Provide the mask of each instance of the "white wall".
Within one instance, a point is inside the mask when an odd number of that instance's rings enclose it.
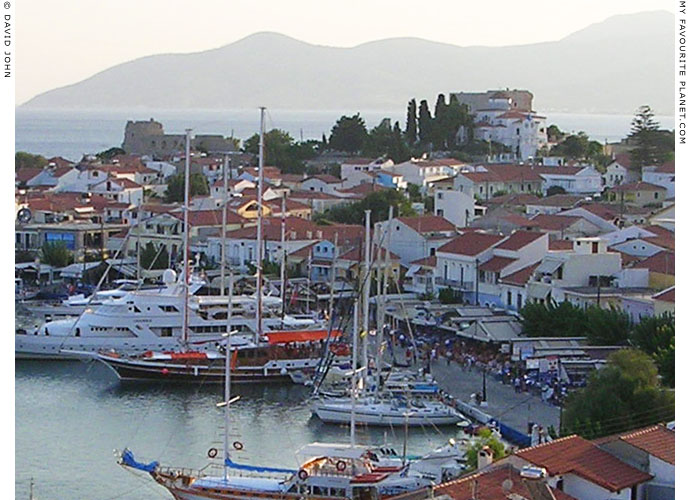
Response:
[[[466,192],[446,190],[437,190],[434,195],[434,214],[443,217],[451,222],[457,227],[462,228],[468,226],[469,222],[474,219],[474,197]]]
[[[626,488],[617,493],[610,491],[580,477],[574,474],[567,474],[563,476],[563,491],[568,494],[580,500],[631,500],[631,488]]]

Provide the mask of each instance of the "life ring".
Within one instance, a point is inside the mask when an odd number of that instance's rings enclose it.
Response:
[[[302,480],[304,481],[305,480],[309,477],[309,475],[307,471],[303,469],[301,469],[298,473],[298,477]]]
[[[340,472],[341,472],[345,471],[346,467],[346,463],[342,460],[339,460],[336,464],[336,469]]]
[[[218,452],[219,451],[215,448],[210,448],[207,453],[207,454],[209,458],[214,458],[217,456]]]
[[[238,441],[234,441],[236,442],[233,442],[233,447],[236,448],[234,449],[239,451],[243,449],[243,443]]]

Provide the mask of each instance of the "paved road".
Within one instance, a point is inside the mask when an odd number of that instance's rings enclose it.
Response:
[[[488,406],[480,409],[517,430],[526,434],[528,422],[534,422],[547,428],[551,424],[557,431],[559,426],[559,408],[543,403],[540,398],[526,393],[515,393],[512,385],[505,385],[489,376],[486,377]],[[432,373],[441,388],[452,395],[457,399],[469,403],[471,393],[482,393],[482,374],[477,371],[464,371],[457,363],[453,362],[448,367],[445,360],[439,360],[432,363]]]

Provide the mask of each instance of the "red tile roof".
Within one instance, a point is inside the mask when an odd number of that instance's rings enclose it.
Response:
[[[654,299],[659,300],[667,302],[675,303],[675,286],[673,286],[656,294],[651,297]]]
[[[567,251],[573,249],[573,241],[569,240],[550,240],[548,248],[550,251]]]
[[[629,183],[619,185],[612,188],[611,191],[615,192],[648,191],[666,191],[666,188],[653,184],[641,181]]]
[[[538,171],[531,167],[508,164],[492,165],[482,165],[488,171],[484,172],[466,172],[461,174],[476,183],[491,182],[533,182],[531,181],[544,182]]]
[[[298,210],[311,210],[310,206],[304,203],[288,198],[286,198],[285,204],[287,211]],[[282,209],[282,198],[276,198],[271,200],[262,202],[263,204],[269,206],[273,211],[277,213],[281,213]]]
[[[661,251],[652,256],[638,262],[631,267],[636,268],[648,269],[651,272],[668,275],[675,275],[675,252]]]
[[[520,270],[513,273],[500,279],[500,282],[514,285],[519,286],[524,286],[528,281],[534,271],[538,266],[540,262],[535,263],[535,264],[525,267]]]
[[[520,215],[516,214],[506,214],[504,215],[500,215],[499,218],[504,221],[508,222],[518,227],[534,227],[537,225],[529,219]]]
[[[584,219],[576,216],[550,215],[544,214],[539,214],[529,220],[537,227],[544,230],[563,230]]]
[[[443,252],[469,256],[474,256],[490,248],[500,242],[505,237],[496,235],[476,232],[471,232],[460,235],[437,249],[437,252]]]
[[[505,500],[509,498],[504,488],[506,481],[511,480],[512,484],[510,492],[521,498],[533,498],[525,484],[527,480],[523,480],[520,476],[520,470],[508,463],[507,465],[498,465],[489,469],[468,475],[452,481],[438,485],[433,487],[433,496],[438,497],[442,495],[447,495],[453,500]],[[559,489],[550,489],[556,500],[574,500],[574,498]]]
[[[598,444],[603,444],[618,440],[621,440],[654,456],[670,464],[675,465],[675,432],[660,424],[630,432],[600,438],[594,442]]]
[[[429,256],[410,262],[410,265],[418,265],[428,267],[436,267],[437,263],[437,258],[434,254],[434,256]]]
[[[654,171],[657,173],[663,173],[674,174],[675,172],[675,161],[668,161],[670,162],[666,162],[660,166],[656,167]]]
[[[622,166],[628,169],[631,165],[631,158],[629,154],[627,153],[618,153],[620,154],[616,154],[614,159],[612,163],[616,162],[617,163]]]
[[[43,168],[37,167],[27,167],[19,169],[15,173],[15,179],[20,183],[25,183],[32,179],[38,175],[43,171]]]
[[[342,189],[338,191],[345,193],[353,193],[362,195],[362,197],[375,192],[386,191],[391,188],[384,187],[379,184],[367,182],[347,189]]]
[[[541,237],[546,236],[546,234],[542,232],[518,230],[510,235],[508,239],[502,242],[496,247],[497,249],[514,250],[518,250],[535,241]]]
[[[48,163],[49,165],[53,164],[57,167],[59,168],[64,167],[71,167],[75,164],[74,163],[70,161],[59,156],[57,156],[48,159]]]
[[[341,165],[345,164],[350,165],[367,165],[372,163],[377,160],[370,158],[348,158],[341,161]]]
[[[456,229],[452,223],[446,219],[440,216],[430,215],[425,216],[409,217],[398,217],[397,220],[401,222],[421,234],[441,232],[454,232]]]
[[[189,222],[190,226],[222,226],[222,210],[195,210],[189,212]],[[226,220],[228,224],[244,224],[248,221],[233,210],[227,210],[227,215]],[[175,212],[170,214],[180,220],[184,220],[184,214],[180,212]]]
[[[550,196],[539,199],[529,205],[542,206],[546,206],[567,208],[571,208],[577,205],[578,202],[585,198],[582,196],[577,195],[559,194]]]
[[[516,451],[516,455],[535,465],[546,468],[549,474],[553,476],[571,473],[577,475],[610,491],[618,491],[650,480],[654,477],[623,462],[609,453],[599,448],[595,444],[576,435],[573,435],[544,444]]]
[[[654,237],[645,237],[641,238],[642,240],[653,244],[660,247],[672,250],[675,248],[675,237],[664,237],[656,236]]]
[[[593,203],[589,204],[584,204],[579,207],[605,220],[609,221],[617,218],[620,212],[620,209],[616,210],[613,207],[598,203]]]
[[[675,239],[675,233],[661,226],[655,225],[649,225],[647,226],[643,226],[643,229],[652,232],[657,236],[661,237]]]
[[[479,269],[483,271],[498,272],[517,260],[518,259],[503,257],[495,256],[490,259],[484,263],[480,264]]]
[[[296,199],[305,199],[310,200],[314,199],[337,200],[341,200],[345,199],[327,193],[315,191],[292,190],[289,197]]]
[[[521,194],[514,193],[510,194],[506,194],[491,198],[487,200],[482,200],[482,203],[494,205],[498,204],[503,205],[517,205],[538,204],[541,198],[533,194]]]
[[[339,184],[344,181],[332,175],[328,174],[319,174],[317,175],[313,175],[305,178],[302,182],[312,179],[316,179],[320,180],[325,183],[330,184]]]

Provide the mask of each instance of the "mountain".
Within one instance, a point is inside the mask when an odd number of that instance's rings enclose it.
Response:
[[[657,114],[671,114],[673,106],[673,15],[665,10],[613,17],[574,33],[558,41],[507,47],[462,47],[413,38],[386,39],[347,48],[312,45],[277,33],[258,33],[217,49],[187,54],[164,54],[145,57],[114,66],[80,82],[40,94],[22,106],[28,108],[122,109],[141,107],[152,109],[235,109],[262,105],[276,109],[350,110],[403,109],[410,98],[428,99],[432,107],[438,93],[506,88],[529,89],[535,96],[535,108],[539,110],[630,114],[642,104],[650,104]],[[538,22],[524,29],[539,29]]]

